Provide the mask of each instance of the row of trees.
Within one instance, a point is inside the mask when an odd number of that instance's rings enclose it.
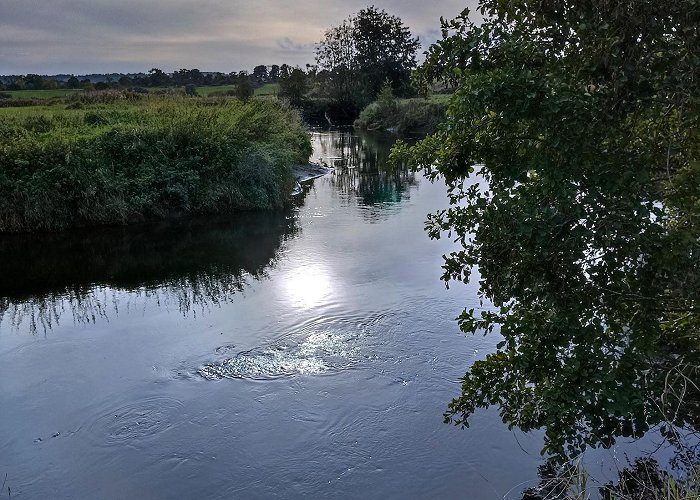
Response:
[[[267,83],[276,83],[290,75],[293,70],[288,64],[267,66],[259,65],[254,68],[252,73],[245,71],[228,73],[216,72],[203,72],[198,69],[181,69],[169,74],[158,68],[153,68],[147,73],[140,74],[112,75],[90,79],[71,76],[66,79],[59,79],[35,74],[17,75],[6,77],[0,77],[0,90],[46,90],[62,88],[78,89],[83,88],[150,87],[184,86],[186,85],[209,86],[237,84],[244,78],[249,79],[253,85],[261,85]]]

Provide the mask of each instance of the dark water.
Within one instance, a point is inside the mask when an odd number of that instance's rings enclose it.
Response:
[[[423,230],[425,215],[445,204],[444,187],[428,183],[418,174],[380,169],[390,141],[342,132],[314,133],[315,157],[336,165],[336,172],[307,185],[295,208],[286,212],[41,236],[0,237],[0,477],[18,498],[516,498],[525,486],[535,484],[542,436],[509,431],[494,410],[478,413],[467,431],[443,424],[442,413],[459,390],[459,378],[472,361],[492,349],[499,338],[461,336],[454,320],[463,307],[478,305],[474,286],[453,286],[447,291],[439,280],[443,254],[451,249],[450,241],[430,242]],[[615,462],[617,450],[593,455],[592,463]]]

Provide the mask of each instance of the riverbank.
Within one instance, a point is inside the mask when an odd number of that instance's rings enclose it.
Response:
[[[166,97],[138,97],[121,94],[112,99],[37,107],[0,109],[0,232],[15,232],[64,229],[70,227],[128,223],[186,215],[276,209],[286,204],[295,182],[293,166],[307,164],[311,151],[309,136],[296,112],[271,99],[253,99],[244,103],[236,100]]]
[[[385,100],[381,98],[365,107],[353,125],[361,130],[374,131],[387,131],[399,135],[426,135],[435,132],[438,126],[446,118],[448,95],[436,95],[426,99],[421,98],[403,99],[390,98]]]

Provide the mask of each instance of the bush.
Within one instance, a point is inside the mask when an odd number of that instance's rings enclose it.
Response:
[[[385,95],[380,99],[367,106],[360,114],[359,118],[355,121],[354,126],[363,130],[376,131],[381,130],[403,135],[417,134],[416,135],[433,133],[441,122],[445,119],[447,104],[427,99],[406,99],[396,100]]]
[[[52,230],[75,226],[128,223],[142,220],[190,214],[230,212],[240,210],[273,209],[284,206],[293,186],[292,166],[307,162],[311,152],[310,140],[297,113],[272,101],[252,100],[248,102],[166,98],[149,98],[140,103],[111,104],[95,110],[33,109],[6,110],[0,120],[0,232]]]

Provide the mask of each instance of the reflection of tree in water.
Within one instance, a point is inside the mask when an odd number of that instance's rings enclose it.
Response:
[[[386,160],[395,137],[373,134],[357,134],[346,131],[332,131],[314,137],[314,153],[317,159],[323,161],[336,168],[331,181],[340,193],[354,195],[360,205],[369,206],[396,203],[408,198],[410,194],[409,188],[416,185],[416,180],[413,172],[405,168],[394,168],[386,166]]]
[[[247,278],[261,279],[274,262],[283,242],[297,231],[294,218],[288,213],[240,214],[234,217],[173,222],[138,227],[98,229],[55,234],[4,236],[0,243],[0,320],[5,320],[15,327],[25,325],[33,332],[57,325],[60,318],[70,314],[75,322],[93,322],[99,317],[106,317],[107,312],[144,305],[144,299],[154,301],[160,306],[175,307],[184,314],[224,302],[247,285]]]

